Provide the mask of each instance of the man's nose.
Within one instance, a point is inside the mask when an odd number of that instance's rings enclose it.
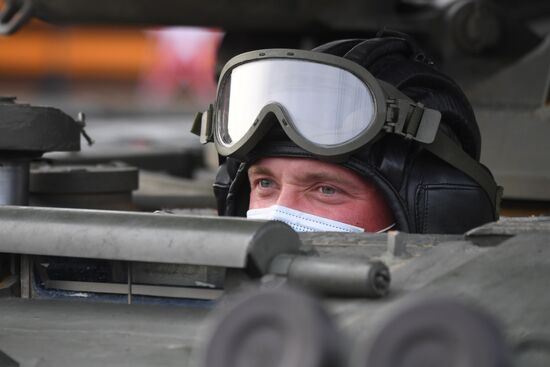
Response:
[[[300,204],[303,199],[303,195],[291,186],[286,186],[286,185],[282,187],[279,193],[276,204],[278,205],[287,207],[293,209],[300,210]]]

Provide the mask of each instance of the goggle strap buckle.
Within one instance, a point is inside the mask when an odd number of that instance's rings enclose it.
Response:
[[[389,99],[388,102],[386,124],[385,131],[403,136],[407,140],[413,140],[427,144],[433,142],[437,133],[441,116],[439,111],[427,108],[422,103],[415,103],[406,99]]]

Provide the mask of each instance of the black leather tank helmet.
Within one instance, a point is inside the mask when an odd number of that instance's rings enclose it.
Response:
[[[481,143],[480,134],[472,108],[459,86],[451,79],[434,68],[433,63],[407,35],[391,34],[371,39],[356,39],[336,41],[319,46],[312,51],[344,57],[364,67],[377,79],[389,83],[414,101],[441,112],[441,122],[439,129],[462,148],[460,153],[465,152],[490,181],[483,187],[469,175],[434,154],[422,144],[395,134],[386,134],[356,150],[343,162],[338,163],[376,184],[384,196],[395,217],[396,229],[408,232],[425,233],[462,233],[474,227],[498,219],[498,210],[501,190],[486,167],[479,163]],[[226,216],[245,216],[248,209],[250,189],[246,171],[255,160],[268,156],[320,158],[299,147],[288,138],[278,124],[274,124],[272,130],[243,158],[238,159],[220,156],[220,165],[214,185],[219,214]]]

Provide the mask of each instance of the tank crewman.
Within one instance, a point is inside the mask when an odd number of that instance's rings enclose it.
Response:
[[[235,57],[226,64],[219,79],[216,102],[206,111],[197,115],[193,131],[200,136],[203,143],[213,142],[219,154],[220,164],[214,187],[220,215],[279,220],[299,231],[360,231],[379,232],[390,228],[417,233],[462,233],[471,228],[497,219],[501,191],[489,170],[479,162],[481,143],[480,133],[472,108],[459,86],[451,79],[435,68],[431,59],[405,34],[391,33],[371,39],[347,39],[322,45],[312,50],[270,49],[248,52]]]

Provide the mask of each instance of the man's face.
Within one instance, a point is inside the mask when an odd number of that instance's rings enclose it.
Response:
[[[392,214],[382,195],[374,185],[346,168],[333,164],[310,159],[270,157],[261,159],[249,168],[248,175],[251,189],[249,209],[256,209],[279,205],[360,227],[370,232],[375,232],[391,225],[394,221]]]

